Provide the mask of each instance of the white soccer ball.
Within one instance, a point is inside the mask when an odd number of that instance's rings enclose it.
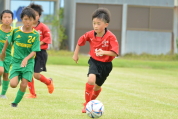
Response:
[[[89,117],[94,118],[98,118],[102,116],[104,112],[104,105],[102,104],[103,103],[98,100],[91,100],[91,101],[87,103],[86,108],[86,113]]]

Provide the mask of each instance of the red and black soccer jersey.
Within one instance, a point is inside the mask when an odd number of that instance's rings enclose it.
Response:
[[[119,49],[119,45],[117,39],[113,33],[108,30],[106,30],[106,32],[104,36],[102,37],[96,37],[95,34],[94,30],[87,32],[79,38],[78,43],[79,46],[81,46],[85,45],[86,41],[88,41],[90,45],[90,49],[89,53],[92,58],[98,61],[105,62],[110,62],[116,57],[112,56],[108,56],[106,55],[100,56],[96,56],[95,50],[101,49],[107,51],[112,51],[116,53],[118,56]]]
[[[48,48],[48,44],[51,44],[52,42],[51,34],[49,28],[44,24],[40,22],[36,27],[33,28],[38,31],[40,35],[40,41],[44,42],[46,44],[41,45],[40,48],[44,50],[46,50]]]

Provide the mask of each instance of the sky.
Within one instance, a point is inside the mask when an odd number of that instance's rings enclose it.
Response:
[[[53,14],[54,12],[54,2],[50,1],[36,1],[34,2],[33,0],[34,3],[39,4],[43,6],[43,10],[44,10],[43,14]],[[31,0],[27,1],[19,0],[21,1],[17,0],[19,1],[13,0],[11,0],[11,9],[13,12],[19,8],[19,7],[23,6],[27,6],[32,2],[30,1]],[[59,0],[61,1],[61,7],[65,6],[64,5],[64,1],[63,0]]]

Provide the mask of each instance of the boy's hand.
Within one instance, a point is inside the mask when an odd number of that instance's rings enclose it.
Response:
[[[75,62],[78,63],[79,58],[78,55],[73,55],[73,57],[72,57]]]
[[[28,60],[25,58],[24,58],[21,64],[21,67],[26,67]]]
[[[2,61],[4,61],[6,55],[7,54],[2,52],[0,55],[1,62]]]
[[[95,49],[96,56],[103,56],[104,52],[102,49]]]

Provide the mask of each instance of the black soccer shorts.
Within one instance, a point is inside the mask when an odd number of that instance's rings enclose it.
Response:
[[[95,82],[98,86],[102,86],[105,81],[109,75],[112,70],[112,62],[101,62],[96,60],[91,57],[90,58],[88,61],[89,66],[88,77],[90,73],[91,74],[95,74],[96,76],[96,82]]]
[[[41,48],[41,51],[37,52],[36,53],[35,61],[34,70],[35,73],[39,73],[43,71],[46,71],[46,64],[48,56],[47,52],[45,51],[47,50],[42,50]]]

